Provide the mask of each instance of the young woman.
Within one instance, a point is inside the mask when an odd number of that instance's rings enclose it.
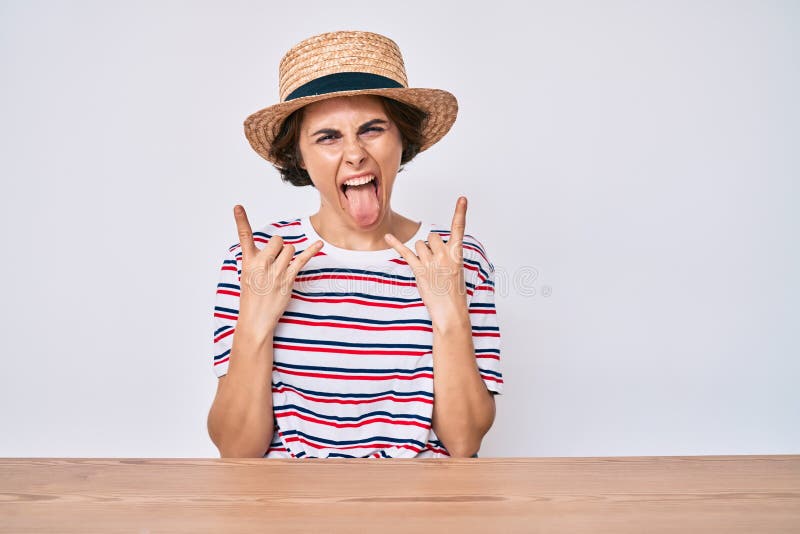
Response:
[[[502,390],[499,331],[494,306],[494,269],[478,239],[465,233],[467,200],[458,198],[450,228],[413,220],[393,211],[390,200],[399,169],[444,136],[456,119],[456,98],[445,90],[409,88],[400,52],[392,40],[370,32],[334,32],[315,36],[294,46],[280,64],[280,103],[250,115],[244,127],[252,148],[278,168],[284,180],[297,186],[311,185],[319,192],[320,208],[315,214],[274,222],[253,233],[242,205],[233,208],[240,242],[230,248],[223,263],[214,316],[214,371],[220,382],[208,419],[208,431],[222,457],[422,457],[475,456],[495,417],[494,395]]]

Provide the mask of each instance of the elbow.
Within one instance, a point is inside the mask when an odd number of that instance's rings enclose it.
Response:
[[[477,445],[463,444],[465,445],[460,445],[451,449],[448,449],[448,452],[451,458],[470,458],[476,456],[480,448],[479,444]]]
[[[220,458],[262,458],[267,454],[269,447],[269,443],[259,443],[254,446],[252,442],[242,443],[240,439],[238,443],[231,442],[230,440],[216,441],[212,440],[220,453]]]
[[[220,458],[263,458],[266,451],[262,451],[254,449],[239,449],[223,447],[218,447],[220,454]]]
[[[452,458],[468,458],[475,457],[480,449],[482,439],[477,439],[475,440],[464,440],[446,447],[449,455]]]
[[[219,428],[219,422],[214,419],[210,413],[207,423],[207,428],[209,436],[212,442],[217,448],[220,454],[220,458],[263,458],[267,453],[271,443],[272,429],[264,434],[269,438],[254,439],[252,436],[244,436],[238,431],[227,428],[225,429]]]
[[[236,440],[229,439],[221,440],[223,439],[212,440],[219,451],[221,458],[262,458],[267,454],[270,444],[267,442],[259,442],[254,444],[252,440],[245,442],[240,438]]]
[[[466,458],[475,457],[479,451],[484,437],[492,427],[495,415],[494,399],[492,399],[490,409],[478,423],[470,426],[464,427],[457,431],[453,432],[448,432],[448,435],[453,434],[460,437],[460,439],[446,439],[435,429],[446,448],[450,457],[457,458]]]

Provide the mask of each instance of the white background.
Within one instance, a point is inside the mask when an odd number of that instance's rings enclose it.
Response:
[[[217,382],[212,370],[211,316],[218,271],[226,248],[237,241],[232,206],[244,203],[254,226],[315,212],[317,191],[290,187],[248,146],[241,124],[247,115],[277,101],[277,65],[285,50],[308,35],[340,29],[374,30],[395,39],[404,53],[411,85],[450,89],[460,100],[460,117],[449,135],[399,174],[392,207],[415,220],[450,221],[458,194],[470,198],[466,230],[481,240],[505,282],[498,280],[497,309],[502,332],[505,385],[494,427],[484,441],[480,456],[566,456],[800,453],[798,183],[800,176],[800,9],[795,1],[539,2],[492,2],[475,8],[464,2],[330,2],[218,2],[0,2],[0,215],[2,219],[2,386],[0,390],[0,456],[159,457],[216,457],[205,423]]]

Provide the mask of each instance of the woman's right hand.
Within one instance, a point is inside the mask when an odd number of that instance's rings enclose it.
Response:
[[[242,251],[242,265],[240,277],[240,305],[235,338],[246,337],[261,343],[272,335],[291,298],[293,284],[297,274],[305,265],[322,247],[323,243],[319,240],[309,246],[295,258],[295,249],[293,245],[284,243],[280,236],[273,236],[261,251],[255,246],[252,230],[243,206],[235,205],[234,212],[240,244]]]

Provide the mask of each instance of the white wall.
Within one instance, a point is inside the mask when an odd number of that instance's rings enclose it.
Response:
[[[309,35],[337,29],[366,29],[386,34],[400,44],[412,85],[447,88],[459,96],[461,111],[453,132],[399,175],[393,207],[416,219],[448,221],[459,193],[469,197],[468,230],[483,241],[495,266],[511,277],[537,272],[524,286],[537,292],[526,296],[519,284],[499,283],[497,304],[502,333],[506,391],[481,456],[565,456],[800,453],[800,419],[798,199],[800,112],[800,9],[795,1],[611,2],[491,2],[489,11],[460,2],[312,2],[306,10],[289,10],[290,2],[0,2],[0,207],[4,286],[0,456],[214,457],[218,453],[206,434],[206,416],[217,384],[211,368],[211,313],[219,264],[226,247],[237,241],[231,207],[243,202],[254,225],[314,212],[316,191],[290,188],[249,148],[241,128],[246,115],[277,100],[277,63],[286,49]]]

